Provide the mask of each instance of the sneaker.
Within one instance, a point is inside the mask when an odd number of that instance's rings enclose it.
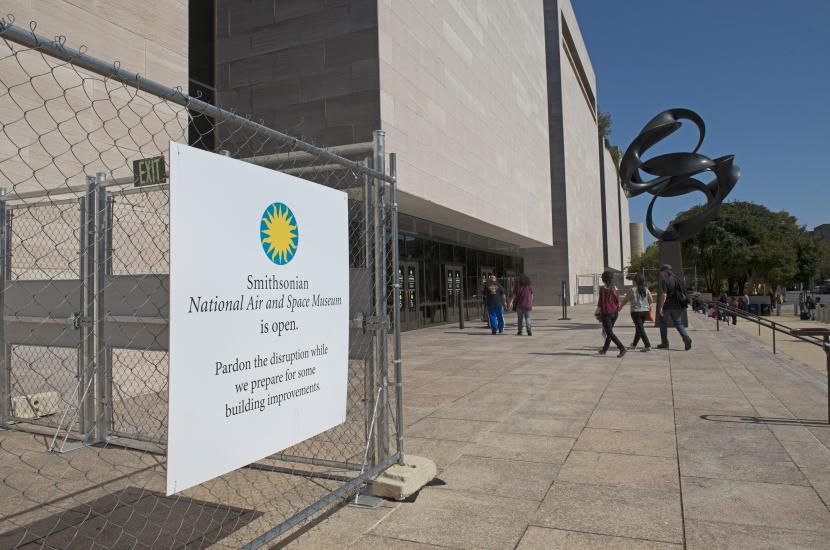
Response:
[[[532,333],[529,329],[527,333],[528,336],[532,336]]]
[[[630,347],[629,345],[627,349],[630,351],[632,351],[636,350],[636,346],[631,345]]]
[[[649,352],[651,351],[651,347],[646,347],[641,350],[643,352]]]
[[[619,352],[617,357],[619,358],[623,357],[626,353],[627,352],[626,348],[621,348],[620,347]]]
[[[685,351],[689,351],[691,349],[692,345],[692,340],[689,338],[684,342],[685,346]]]
[[[599,353],[599,355],[606,355],[607,351],[608,350],[600,350]]]
[[[499,334],[503,334],[503,330],[499,330],[498,332]]]
[[[669,345],[667,344],[662,344],[662,343],[658,345],[655,347],[658,349],[669,349]]]
[[[496,335],[498,333],[494,330],[492,330],[491,333],[492,335]]]

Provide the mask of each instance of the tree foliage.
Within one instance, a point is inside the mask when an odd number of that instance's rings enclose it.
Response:
[[[611,135],[612,129],[612,118],[610,113],[598,111],[597,118],[598,130],[600,137],[607,139]]]
[[[761,205],[736,201],[722,205],[718,217],[710,222],[694,237],[683,243],[684,265],[696,265],[700,288],[716,294],[722,290],[744,292],[748,282],[763,283],[773,287],[778,285],[789,286],[809,283],[810,278],[817,275],[827,254],[823,244],[798,223],[795,217],[786,212],[773,212]],[[653,244],[643,257],[632,263],[642,266],[645,261],[651,265],[659,262],[659,250]],[[684,219],[699,213],[702,207],[696,206],[678,215],[678,219]]]
[[[643,254],[636,258],[632,259],[631,264],[628,268],[628,273],[640,273],[644,274],[646,285],[652,288],[656,288],[657,282],[658,270],[660,266],[660,251],[658,243],[653,243],[645,249]]]

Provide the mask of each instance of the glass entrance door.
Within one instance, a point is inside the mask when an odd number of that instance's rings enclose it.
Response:
[[[418,262],[401,262],[399,265],[399,271],[398,276],[399,280],[400,304],[400,319],[402,331],[412,330],[418,328],[418,306],[419,302],[418,273]]]
[[[444,273],[446,305],[446,309],[447,313],[446,318],[448,322],[456,322],[459,320],[460,308],[459,300],[463,295],[462,280],[463,282],[463,269],[462,265],[449,264],[445,265]]]
[[[516,285],[516,276],[515,272],[511,271],[507,271],[505,274],[504,285],[505,292],[509,295],[511,295]]]

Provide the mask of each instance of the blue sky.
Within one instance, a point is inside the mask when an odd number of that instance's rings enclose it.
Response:
[[[808,229],[830,221],[830,5],[830,0],[795,0],[785,3],[767,0],[572,0],[597,78],[598,106],[614,118],[610,142],[624,150],[651,116],[666,108],[683,107],[697,111],[707,124],[707,135],[700,152],[713,158],[732,153],[743,174],[729,198],[750,201],[794,214]],[[701,200],[685,198],[658,200],[654,220],[664,226],[677,212]],[[655,153],[690,150],[696,141],[694,131],[683,129],[654,149]],[[649,198],[641,196],[631,200],[631,221],[644,221]]]

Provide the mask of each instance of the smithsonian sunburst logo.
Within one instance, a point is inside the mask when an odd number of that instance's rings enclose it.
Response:
[[[278,265],[285,265],[292,260],[298,247],[298,224],[292,211],[288,206],[280,202],[275,202],[268,206],[263,213],[260,226],[260,236],[264,252],[271,261]]]

